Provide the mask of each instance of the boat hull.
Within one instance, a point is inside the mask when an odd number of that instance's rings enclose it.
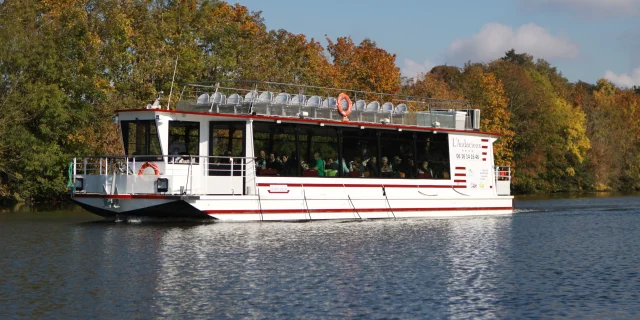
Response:
[[[269,198],[261,199],[256,196],[205,196],[197,197],[161,196],[151,195],[147,196],[107,195],[77,195],[72,199],[83,208],[98,215],[108,218],[125,217],[142,217],[192,219],[214,219],[220,221],[283,221],[373,219],[406,218],[440,218],[473,216],[506,215],[513,213],[512,197],[479,198],[421,199],[373,199],[369,198],[347,199],[279,199]]]

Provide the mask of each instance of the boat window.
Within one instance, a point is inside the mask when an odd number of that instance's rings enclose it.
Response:
[[[246,122],[221,122],[211,121],[209,131],[209,153],[208,174],[211,176],[241,176],[245,174],[244,169],[247,166],[246,159],[235,159],[231,161],[230,157],[245,157],[245,138],[244,134],[246,126]]]
[[[389,178],[402,179],[406,178],[435,179],[449,179],[450,172],[448,134],[425,132],[346,128],[341,128],[342,140],[341,152],[338,143],[338,131],[336,127],[298,124],[279,124],[271,122],[254,122],[254,146],[258,175],[267,176],[340,177],[340,166],[342,166],[343,176],[353,178]],[[325,167],[319,169],[319,158]],[[342,161],[338,160],[338,154],[342,154]]]
[[[311,177],[334,177],[338,176],[338,163],[336,162],[338,153],[337,131],[332,127],[324,127],[305,125],[299,125],[300,152],[302,171],[302,176]]]
[[[257,174],[261,176],[294,176],[317,177],[338,177],[337,158],[338,153],[337,132],[335,128],[296,124],[281,124],[261,122],[254,122],[254,148],[257,160]],[[299,146],[298,150],[296,142]]]
[[[373,177],[377,176],[376,170],[371,168],[379,159],[378,150],[377,135],[375,130],[363,129],[343,130],[343,159],[345,166],[345,177]]]
[[[172,121],[169,124],[169,155],[199,155],[199,145],[200,122]],[[184,157],[178,162],[183,163],[188,163],[189,159],[188,157]],[[197,157],[193,159],[198,162],[200,158]]]
[[[269,176],[298,176],[297,162],[296,135],[296,129],[295,124],[279,124],[254,122],[254,150],[256,158],[257,171],[258,175]]]
[[[380,173],[382,178],[417,178],[417,169],[415,163],[414,141],[413,139],[414,133],[405,131],[401,132],[394,130],[383,130],[380,135],[380,143],[381,147],[380,158]]]
[[[126,156],[135,156],[136,160],[145,161],[158,161],[162,159],[159,155],[163,154],[162,153],[160,146],[159,138],[155,120],[136,120],[132,121],[121,121],[123,139],[125,152]]]
[[[244,134],[246,123],[244,122],[210,122],[210,137],[209,141],[210,145],[209,152],[209,156],[221,157],[230,155],[234,157],[244,157],[245,154],[244,149]],[[211,162],[213,163],[223,161],[219,158],[214,158]]]
[[[450,173],[451,171],[449,157],[449,151],[448,134],[442,133],[435,134],[431,132],[421,132],[416,134],[417,159],[416,164],[418,168],[418,178],[427,179],[450,179]]]

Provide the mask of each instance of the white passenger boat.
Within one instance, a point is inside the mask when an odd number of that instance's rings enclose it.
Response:
[[[122,134],[123,156],[78,156],[73,159],[71,174],[74,183],[72,199],[88,211],[108,218],[149,217],[212,219],[223,221],[271,221],[435,217],[507,214],[513,213],[510,167],[494,167],[493,144],[500,136],[479,130],[480,111],[470,109],[465,101],[452,101],[266,82],[237,81],[212,85],[194,84],[186,85],[175,108],[161,107],[158,101],[144,108],[120,110],[114,118]]]

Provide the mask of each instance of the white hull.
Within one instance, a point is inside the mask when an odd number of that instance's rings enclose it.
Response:
[[[511,196],[489,196],[477,197],[465,196],[465,188],[422,188],[398,185],[385,187],[385,192],[374,185],[346,188],[310,186],[300,187],[288,187],[274,184],[268,187],[263,183],[257,195],[231,195],[219,196],[213,195],[191,196],[135,195],[87,195],[77,194],[74,199],[89,210],[104,216],[153,216],[156,211],[167,217],[186,217],[185,210],[186,206],[202,214],[200,218],[208,216],[219,221],[281,221],[371,219],[402,218],[434,218],[497,215],[509,214],[513,212]],[[166,207],[173,204],[183,206],[172,208]]]

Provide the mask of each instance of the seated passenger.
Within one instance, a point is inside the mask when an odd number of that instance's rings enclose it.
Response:
[[[180,152],[178,147],[174,147],[172,153],[170,154],[176,156],[180,155]],[[172,159],[173,163],[181,163],[182,161],[182,157],[173,157]]]
[[[434,176],[433,170],[432,169],[428,167],[429,162],[425,160],[425,161],[422,162],[422,166],[420,167],[419,172],[425,178],[433,178]]]
[[[349,172],[356,172],[360,173],[364,172],[364,168],[362,164],[361,163],[361,158],[359,157],[354,157],[354,160],[350,162]]]
[[[337,171],[339,167],[339,164],[331,158],[327,161],[326,169],[335,170]]]
[[[416,176],[416,169],[413,159],[408,159],[407,164],[405,170],[405,177],[408,178],[415,178]]]
[[[287,176],[291,176],[295,174],[296,172],[296,165],[294,159],[289,159],[288,155],[282,155],[282,165],[283,169],[282,171],[282,175]]]
[[[309,166],[304,159],[305,158],[301,158],[300,163],[300,167],[301,165],[302,170],[309,170]]]
[[[378,177],[379,175],[377,160],[377,158],[375,157],[371,157],[367,163],[367,169],[369,172],[369,176],[372,177]]]
[[[318,176],[322,177],[325,176],[325,163],[321,158],[318,152],[315,152],[313,156],[314,158],[314,163],[310,170],[316,171],[318,172]]]
[[[259,155],[256,161],[256,165],[258,169],[265,169],[266,167],[266,154],[264,150],[259,151]]]
[[[390,165],[387,157],[382,157],[381,160],[381,166],[380,171],[383,173],[389,173],[393,172],[393,168],[391,164]]]
[[[266,164],[266,168],[270,169],[274,169],[280,171],[284,168],[280,159],[276,158],[274,153],[270,153],[269,157]]]

